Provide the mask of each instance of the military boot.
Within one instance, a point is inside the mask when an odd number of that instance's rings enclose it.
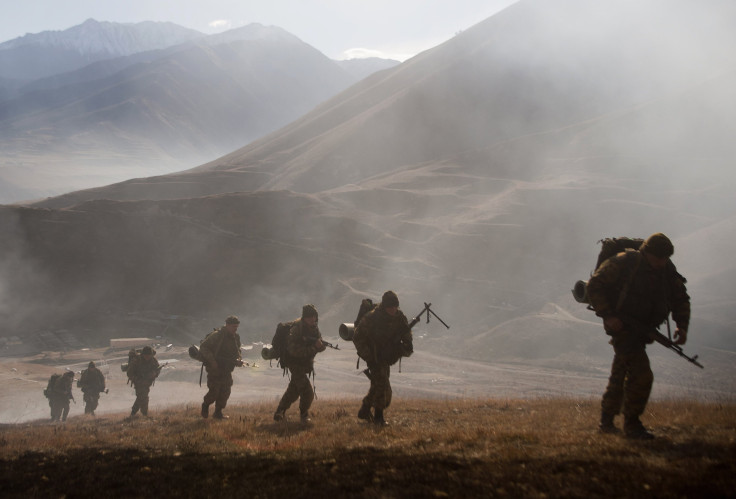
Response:
[[[624,426],[624,432],[626,437],[631,439],[646,440],[650,440],[655,438],[654,435],[647,430],[640,421],[638,416],[626,416]]]
[[[273,417],[274,421],[283,421],[285,418],[285,410],[283,409],[277,409]]]
[[[375,414],[373,420],[374,424],[378,426],[388,426],[389,424],[384,418],[383,413],[383,409],[380,409],[376,408],[375,410]]]
[[[371,406],[364,403],[361,407],[358,413],[358,418],[364,420],[371,421],[373,420],[373,416],[371,413]]]
[[[606,434],[617,434],[621,431],[615,426],[614,421],[614,415],[602,412],[599,427],[599,432]]]
[[[307,424],[312,422],[311,418],[308,411],[304,411],[300,413],[300,420],[302,424]]]
[[[229,419],[229,416],[223,414],[221,408],[216,408],[214,412],[212,417],[215,419],[223,420],[225,419]]]
[[[204,418],[208,418],[209,414],[209,405],[203,402],[201,406],[201,416]]]

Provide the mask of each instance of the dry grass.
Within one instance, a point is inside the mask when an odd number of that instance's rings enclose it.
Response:
[[[643,420],[659,437],[652,442],[639,442],[597,433],[598,404],[597,400],[454,400],[450,401],[396,400],[387,413],[392,426],[381,428],[357,422],[357,401],[315,401],[312,424],[302,427],[292,407],[290,422],[272,422],[273,407],[262,405],[229,407],[230,421],[202,420],[196,406],[170,409],[149,417],[125,421],[122,415],[95,419],[71,418],[65,425],[36,423],[1,427],[0,436],[4,496],[143,496],[226,497],[237,496],[272,497],[284,494],[295,498],[329,494],[341,497],[521,496],[526,497],[732,497],[736,488],[736,405],[676,401],[651,403]]]

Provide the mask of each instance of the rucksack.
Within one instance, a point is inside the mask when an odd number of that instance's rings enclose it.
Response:
[[[288,322],[282,322],[277,325],[274,335],[272,339],[270,348],[264,348],[261,355],[267,360],[278,360],[277,365],[279,365],[285,369],[288,367],[288,355],[287,348],[289,332],[294,325],[296,321],[292,321]]]
[[[640,238],[618,237],[605,238],[598,241],[601,246],[596,263],[591,275],[608,259],[622,252],[629,250],[638,250],[645,240]],[[589,304],[587,292],[587,281],[578,280],[573,287],[572,292],[575,300],[580,303]]]
[[[346,341],[353,341],[356,327],[364,315],[378,306],[369,298],[363,298],[358,313],[354,322],[352,323],[342,323],[339,327],[339,336]]]
[[[191,345],[188,350],[189,355],[191,358],[200,362],[204,362],[205,359],[201,356],[200,347],[195,345]],[[200,342],[200,346],[209,336],[218,331],[218,328],[213,328],[213,330],[204,337]]]
[[[47,386],[43,393],[45,397],[49,398],[53,391],[53,388],[56,382],[62,375],[57,373],[57,374],[52,374],[48,381]]]
[[[126,373],[128,378],[131,379],[135,374],[136,368],[140,362],[142,349],[131,349],[128,354],[128,363],[121,364],[121,370]]]
[[[620,253],[639,249],[645,240],[640,238],[618,237],[606,238],[597,241],[601,244],[601,248],[595,266],[591,275],[608,259]],[[587,281],[580,280],[575,283],[572,293],[577,302],[588,304],[587,287]],[[668,260],[666,268],[667,272],[674,275],[684,283],[688,282],[676,269],[672,262]],[[631,270],[632,278],[638,266],[638,262],[635,267]]]

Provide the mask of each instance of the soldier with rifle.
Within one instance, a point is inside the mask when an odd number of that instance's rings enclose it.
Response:
[[[314,397],[314,389],[309,380],[309,375],[314,373],[314,358],[316,354],[324,351],[328,345],[322,338],[318,325],[318,312],[313,304],[303,305],[301,317],[294,322],[288,334],[286,354],[281,357],[281,365],[290,372],[290,380],[286,390],[282,397],[274,414],[274,421],[281,421],[285,419],[285,412],[298,398],[299,402],[300,418],[303,425],[311,421],[309,413]]]
[[[143,416],[148,416],[149,398],[150,389],[159,375],[162,367],[155,357],[156,352],[149,346],[144,346],[139,355],[134,355],[131,359],[128,366],[127,373],[130,382],[135,390],[136,398],[131,409],[130,419],[136,415],[139,410]]]
[[[643,425],[640,419],[648,400],[653,382],[653,375],[645,346],[656,340],[683,355],[680,346],[686,343],[690,314],[690,299],[685,286],[686,281],[677,271],[670,259],[674,252],[674,245],[664,234],[656,233],[645,240],[638,250],[630,249],[609,258],[594,272],[587,285],[587,297],[596,314],[603,319],[604,328],[614,349],[614,356],[608,384],[602,399],[599,430],[604,433],[619,433],[614,423],[614,417],[622,411],[624,416],[624,432],[627,437],[638,439],[650,439],[654,437]],[[670,313],[677,327],[674,336],[674,341],[669,340],[655,330],[669,317]],[[684,357],[699,366],[695,358]]]

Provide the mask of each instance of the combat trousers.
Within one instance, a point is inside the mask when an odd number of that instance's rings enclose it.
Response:
[[[208,406],[215,402],[215,411],[224,409],[231,394],[231,389],[233,382],[232,373],[228,371],[224,371],[219,369],[213,370],[207,369],[207,382],[208,392],[204,395],[203,403]]]
[[[639,417],[644,411],[650,395],[653,382],[653,376],[644,343],[613,339],[612,342],[614,346],[614,355],[608,384],[601,403],[602,413],[614,416],[623,411],[624,417]]]
[[[277,410],[285,412],[298,398],[300,413],[303,414],[307,412],[311,406],[314,398],[314,391],[309,379],[309,374],[311,371],[306,371],[302,369],[289,369],[290,373],[290,381],[285,392],[282,397]]]
[[[62,397],[55,397],[50,399],[49,403],[51,411],[51,421],[66,421],[70,408],[69,400],[66,396]]]
[[[143,384],[139,385],[137,383],[134,387],[136,395],[135,401],[133,405],[131,414],[135,414],[139,410],[146,417],[148,413],[149,399],[149,394],[151,386],[150,384]]]
[[[100,397],[99,392],[94,393],[92,392],[84,392],[83,398],[85,405],[85,414],[93,414],[98,406],[99,398]]]
[[[385,364],[376,363],[372,362],[368,362],[368,367],[371,374],[369,393],[364,397],[363,402],[364,406],[372,407],[379,411],[389,407],[392,397],[392,391],[390,383],[390,366]]]

